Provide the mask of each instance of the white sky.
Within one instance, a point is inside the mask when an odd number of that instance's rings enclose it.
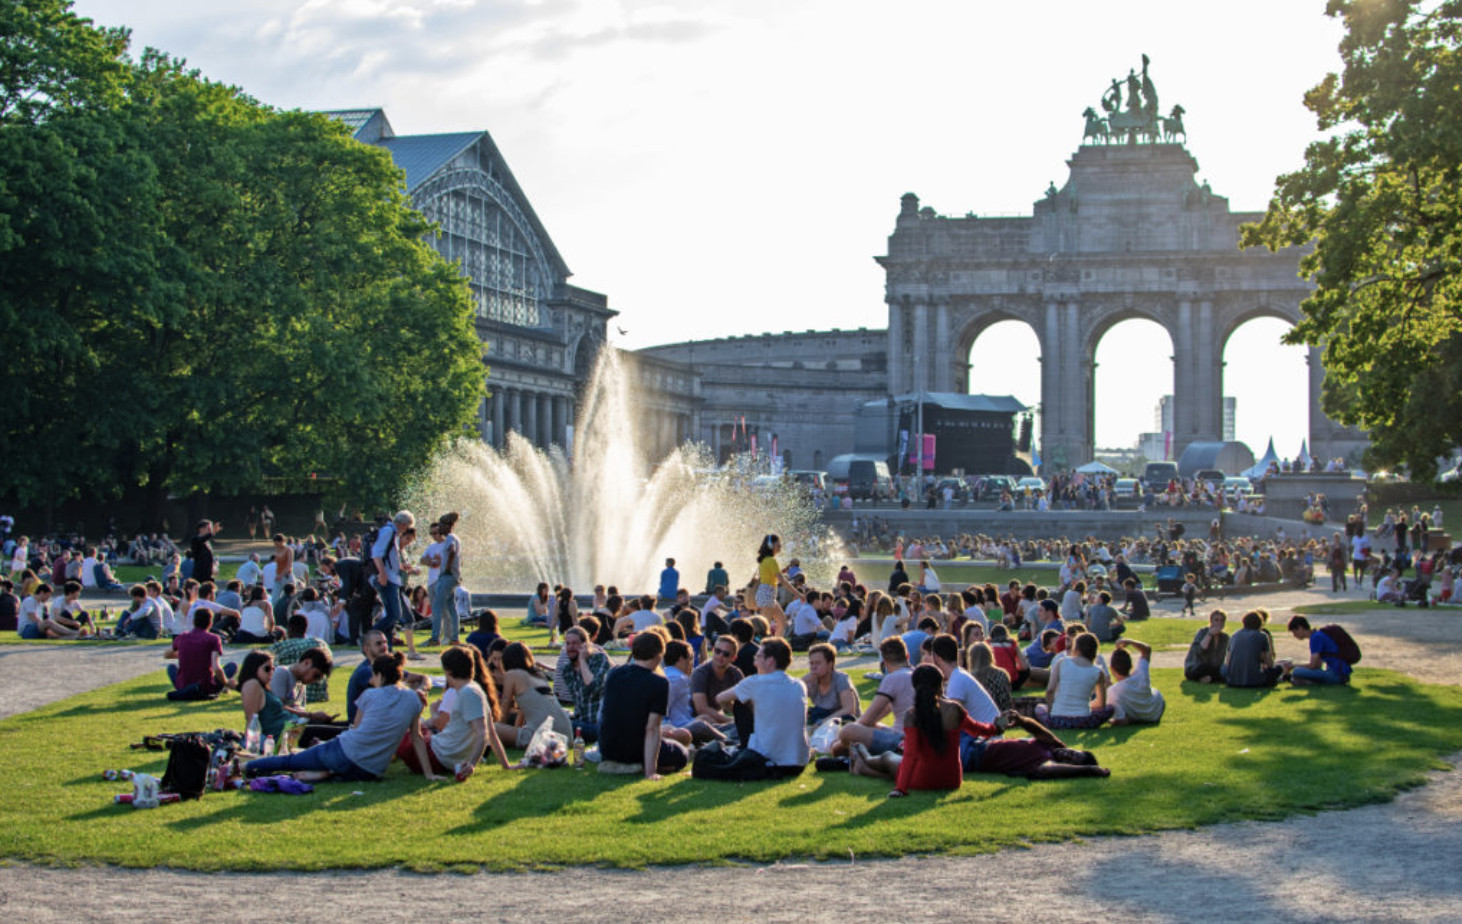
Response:
[[[933,0],[739,0],[729,3],[616,0],[79,0],[77,11],[103,24],[132,26],[135,47],[156,46],[274,106],[313,109],[382,106],[400,134],[489,129],[581,286],[609,294],[628,347],[752,332],[886,325],[882,273],[871,257],[883,253],[904,191],[944,214],[1027,214],[1050,180],[1062,183],[1083,128],[1082,111],[1147,52],[1164,109],[1180,102],[1201,175],[1238,210],[1263,210],[1277,175],[1297,168],[1316,129],[1301,96],[1338,64],[1339,25],[1323,16],[1324,0],[1233,0],[1227,3]],[[1307,424],[1303,351],[1275,347],[1275,325],[1256,322],[1230,341],[1226,393],[1238,396],[1238,435],[1259,453],[1271,432],[1281,455],[1295,454]],[[1153,324],[1114,329],[1131,350],[1159,358],[1159,366],[1098,357],[1097,445],[1129,444],[1151,426],[1156,397],[1171,390],[1170,344]],[[1039,400],[1031,349],[1019,338],[980,340],[978,353],[1017,359],[971,388]]]

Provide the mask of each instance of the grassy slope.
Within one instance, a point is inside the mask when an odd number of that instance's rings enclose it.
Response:
[[[0,856],[43,862],[99,862],[209,869],[301,869],[400,866],[416,869],[537,867],[587,863],[620,866],[923,852],[977,853],[1027,841],[1185,827],[1243,818],[1276,818],[1294,812],[1379,800],[1418,782],[1462,744],[1462,689],[1422,685],[1389,671],[1360,671],[1355,688],[1239,692],[1181,683],[1177,670],[1156,670],[1153,678],[1171,702],[1162,726],[1071,733],[1068,742],[1096,750],[1114,777],[1051,784],[977,775],[956,792],[887,800],[888,783],[815,772],[778,784],[716,784],[681,776],[659,783],[566,770],[506,773],[489,767],[465,784],[426,784],[396,764],[382,784],[322,785],[309,797],[211,792],[198,802],[142,811],[110,803],[126,785],[102,780],[102,769],[126,765],[161,775],[166,755],[126,749],[144,733],[235,726],[241,721],[236,696],[211,704],[171,704],[162,699],[163,676],[158,673],[0,722]],[[337,708],[346,679],[342,671],[334,681]]]

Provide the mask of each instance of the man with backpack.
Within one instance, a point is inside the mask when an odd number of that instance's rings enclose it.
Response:
[[[1311,655],[1308,665],[1301,667],[1293,667],[1286,678],[1296,684],[1345,684],[1349,682],[1353,664],[1360,659],[1358,647],[1346,632],[1338,626],[1326,626],[1319,630],[1312,629],[1307,619],[1302,616],[1293,616],[1287,625],[1288,630],[1297,640],[1308,641]]]

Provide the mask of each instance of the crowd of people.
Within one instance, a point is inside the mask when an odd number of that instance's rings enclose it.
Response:
[[[187,544],[189,571],[133,585],[112,634],[170,638],[170,699],[187,701],[238,693],[243,721],[294,751],[252,761],[248,774],[287,772],[346,780],[379,779],[394,758],[426,777],[469,778],[490,750],[500,768],[513,768],[505,750],[526,747],[542,729],[592,746],[602,771],[659,776],[689,767],[698,778],[734,780],[780,778],[804,773],[816,748],[818,769],[892,780],[892,794],[957,787],[965,773],[1008,774],[1043,779],[1106,774],[1093,753],[1066,745],[1059,731],[1162,721],[1167,702],[1150,680],[1151,648],[1131,635],[1151,613],[1137,563],[1183,563],[1211,576],[1255,566],[1309,581],[1317,553],[1355,543],[1369,555],[1370,535],[1265,540],[1185,537],[1169,522],[1152,538],[1113,543],[997,540],[987,536],[893,538],[893,569],[875,580],[845,564],[834,579],[816,587],[774,534],[763,537],[750,583],[736,587],[720,561],[706,575],[704,600],[695,602],[673,559],[667,559],[655,594],[625,594],[613,585],[596,586],[584,610],[570,587],[539,585],[524,619],[546,627],[559,645],[552,663],[538,663],[530,646],[504,638],[496,611],[472,610],[454,512],[429,523],[421,544],[415,516],[405,510],[357,536],[320,547],[275,534],[267,560],[253,554],[223,581],[212,545],[222,527],[200,520]],[[1311,659],[1300,666],[1277,660],[1266,611],[1244,612],[1241,631],[1228,635],[1226,612],[1214,610],[1186,653],[1183,672],[1189,681],[1247,687],[1349,681],[1344,641],[1296,616],[1287,630],[1310,647]],[[57,601],[27,556],[0,589],[0,619],[11,600],[22,637],[74,638],[99,632],[98,620],[76,605],[83,585],[68,578]],[[964,554],[1017,563],[1025,556],[1060,561],[1053,586],[1009,582],[951,588],[938,576],[939,563]],[[344,718],[325,710],[336,647],[358,647],[364,658],[347,685]],[[867,703],[839,662],[850,654],[877,654],[876,689]],[[421,630],[439,651],[440,679],[408,669]],[[1388,519],[1399,558],[1415,535],[1400,517]],[[238,662],[226,660],[227,642],[252,646]],[[806,675],[788,673],[797,653],[806,653]],[[1452,568],[1429,569],[1439,583]]]

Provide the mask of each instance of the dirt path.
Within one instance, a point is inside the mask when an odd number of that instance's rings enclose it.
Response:
[[[1385,804],[1270,823],[1245,823],[1135,838],[1102,838],[966,858],[928,858],[744,867],[658,869],[645,872],[575,869],[549,873],[422,876],[394,871],[299,874],[206,874],[167,870],[0,868],[0,914],[19,922],[65,922],[101,918],[119,922],[257,921],[259,911],[221,898],[246,894],[277,908],[278,896],[328,897],[332,919],[401,920],[428,915],[440,921],[555,918],[573,923],[637,919],[694,921],[843,919],[960,920],[975,917],[975,905],[996,919],[1037,917],[1046,922],[1085,922],[1116,915],[1126,921],[1178,922],[1203,917],[1285,922],[1374,921],[1448,922],[1462,920],[1462,882],[1454,868],[1462,850],[1462,772],[1435,774],[1430,784]],[[50,701],[158,669],[159,649],[2,646],[0,658],[0,716],[18,714]],[[1344,622],[1364,648],[1366,666],[1397,668],[1427,681],[1456,684],[1462,677],[1462,609],[1390,609],[1311,620]],[[1311,590],[1222,602],[1232,619],[1256,604],[1273,612],[1281,656],[1302,657],[1304,649],[1281,630],[1293,606],[1335,599],[1329,593]],[[1181,663],[1181,652],[1158,655],[1160,665]],[[889,895],[902,899],[891,912]]]

